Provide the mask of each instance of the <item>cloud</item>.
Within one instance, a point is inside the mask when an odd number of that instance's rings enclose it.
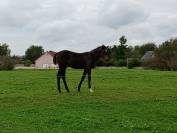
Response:
[[[155,41],[159,43],[169,38],[177,35],[177,7],[176,9],[177,2],[174,0],[168,1],[158,0],[154,1],[138,0],[95,0],[93,1],[87,0],[26,0],[1,0],[0,5],[0,41],[9,43],[12,50],[13,54],[24,54],[26,48],[33,44],[40,44],[47,50],[53,50],[58,51],[63,49],[67,49],[80,52],[89,50],[96,47],[100,43],[106,43],[111,44],[116,41],[121,35],[125,35],[128,39],[128,43],[131,45],[143,43],[149,41]]]
[[[114,29],[117,28],[128,25],[134,23],[142,23],[140,22],[145,21],[148,16],[148,15],[143,9],[140,5],[137,4],[130,0],[126,0],[122,1],[111,0],[110,2],[106,1],[105,3],[99,12],[98,19],[99,24],[104,24],[102,25],[107,26]]]

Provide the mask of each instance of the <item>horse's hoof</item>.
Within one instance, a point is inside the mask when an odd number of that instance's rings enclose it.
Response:
[[[92,94],[94,91],[93,89],[89,89],[89,90]]]

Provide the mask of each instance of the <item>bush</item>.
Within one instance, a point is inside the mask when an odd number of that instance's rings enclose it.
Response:
[[[100,59],[96,62],[96,64],[94,65],[99,66],[106,66],[106,62]]]
[[[128,62],[127,67],[130,69],[134,68],[132,67],[137,67],[141,65],[141,63],[139,59],[135,58],[130,58],[132,59],[128,59]]]
[[[15,63],[14,62],[11,58],[12,57],[4,56],[0,56],[0,70],[13,70],[14,68]]]
[[[111,58],[107,61],[106,62],[106,66],[116,66],[115,59]]]
[[[126,66],[127,65],[127,61],[124,59],[120,59],[116,62],[116,66]]]
[[[27,60],[24,61],[24,66],[29,66],[33,63],[31,61],[27,59]]]
[[[143,68],[148,69],[159,69],[160,67],[161,66],[162,68],[163,65],[159,63],[161,62],[157,62],[159,61],[155,58],[152,59],[150,59],[143,62],[142,63]]]
[[[165,70],[177,70],[177,39],[172,39],[170,40],[165,42],[160,45],[159,48],[156,49],[155,53],[155,57],[152,59],[144,62],[143,65],[146,68],[156,69]]]
[[[170,64],[170,65],[164,61],[157,57],[154,58],[146,61],[144,62],[143,63],[143,67],[146,69],[152,69],[165,70],[169,70],[167,71],[173,70],[177,70],[177,56],[173,57],[174,62],[173,60]]]

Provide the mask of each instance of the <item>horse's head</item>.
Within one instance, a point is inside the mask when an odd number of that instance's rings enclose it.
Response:
[[[106,60],[108,59],[108,47],[107,47],[104,45],[103,45],[99,47],[99,54],[100,58],[104,58],[102,59]]]

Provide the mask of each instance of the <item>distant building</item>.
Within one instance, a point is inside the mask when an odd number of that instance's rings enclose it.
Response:
[[[146,61],[150,59],[154,58],[154,51],[147,51],[141,59],[141,61]]]
[[[56,52],[52,51],[48,51],[46,52],[37,59],[35,61],[35,67],[38,68],[55,68],[56,66],[53,62],[53,58]]]

